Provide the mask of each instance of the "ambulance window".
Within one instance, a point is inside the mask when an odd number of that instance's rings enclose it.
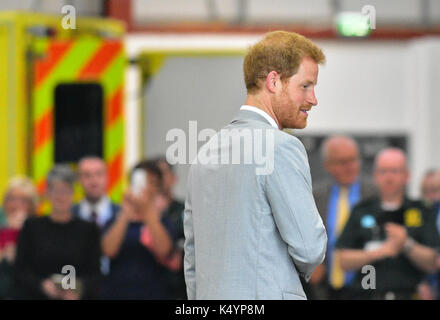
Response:
[[[103,158],[103,90],[100,84],[94,83],[67,83],[58,85],[55,90],[55,112],[54,119],[55,143],[54,147],[55,155],[55,163],[68,162],[76,162],[82,157],[86,155],[95,155]]]

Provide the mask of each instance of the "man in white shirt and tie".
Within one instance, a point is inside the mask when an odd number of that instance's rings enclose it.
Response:
[[[72,209],[74,216],[86,221],[95,222],[101,230],[105,227],[107,223],[115,217],[120,210],[119,206],[111,202],[111,201],[107,194],[108,180],[107,166],[103,159],[96,156],[85,156],[78,163],[78,172],[80,184],[83,188],[85,196],[83,200],[78,204],[74,205]],[[103,275],[109,274],[109,262],[108,258],[103,256],[101,260],[101,271]]]
[[[101,158],[89,156],[81,159],[78,164],[78,168],[79,180],[84,190],[85,196],[83,200],[78,204],[74,206],[73,210],[75,215],[80,218],[87,221],[96,222],[100,228],[103,228],[108,221],[119,211],[119,206],[113,204],[107,195],[108,177],[106,163]]]

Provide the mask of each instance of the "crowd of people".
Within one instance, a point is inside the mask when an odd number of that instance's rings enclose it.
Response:
[[[163,157],[139,162],[132,170],[140,169],[145,172],[146,180],[145,188],[136,194],[128,187],[120,205],[112,202],[107,194],[108,179],[106,163],[100,157],[90,156],[80,160],[75,171],[70,165],[56,164],[47,176],[46,197],[50,203],[51,211],[43,215],[37,214],[38,195],[31,180],[24,177],[11,179],[3,200],[3,209],[0,215],[0,299],[58,299],[67,300],[90,299],[186,299],[186,291],[183,273],[183,216],[184,204],[173,197],[173,187],[178,180],[173,169]],[[74,203],[74,186],[77,180],[80,184],[85,197],[78,203]]]
[[[309,283],[302,282],[309,299],[381,299],[419,299],[428,300],[440,298],[437,278],[440,267],[438,251],[440,247],[440,170],[429,170],[423,179],[421,186],[422,199],[418,201],[408,198],[406,187],[410,176],[405,152],[397,148],[388,148],[377,153],[371,178],[361,176],[361,162],[358,145],[352,138],[345,136],[332,136],[323,142],[322,151],[323,165],[331,178],[328,182],[315,186],[313,191],[317,207],[325,224],[328,236],[327,254],[324,263],[317,267]],[[374,270],[374,274],[368,274],[367,270]],[[362,269],[366,266],[370,266],[375,269]]]
[[[13,178],[8,185],[0,214],[0,299],[187,299],[183,268],[183,246],[185,239],[183,225],[184,204],[173,197],[173,189],[178,177],[164,157],[141,161],[132,170],[140,169],[146,172],[147,187],[138,195],[128,187],[121,204],[113,203],[107,194],[108,179],[106,163],[100,157],[90,156],[80,160],[75,171],[68,165],[56,164],[48,175],[46,196],[51,205],[51,211],[44,215],[37,215],[39,197],[31,180],[24,177]],[[440,247],[440,170],[428,170],[421,184],[422,199],[418,201],[410,199],[406,192],[409,174],[405,152],[396,148],[388,148],[377,154],[371,177],[362,177],[360,152],[354,139],[347,136],[333,136],[326,139],[322,147],[323,166],[331,179],[313,186],[315,202],[327,231],[328,243],[325,261],[314,272],[309,282],[301,281],[309,299],[440,299],[439,273],[440,257],[437,251]],[[365,288],[363,266],[372,265],[375,271],[371,287]],[[66,288],[66,266],[74,267],[75,285]],[[74,203],[74,185],[77,181],[82,186],[84,197],[79,203]]]

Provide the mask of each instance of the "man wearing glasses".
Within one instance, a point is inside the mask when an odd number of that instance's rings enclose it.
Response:
[[[334,258],[334,248],[336,241],[345,225],[350,213],[350,209],[361,200],[371,197],[377,192],[372,182],[360,178],[361,163],[358,146],[355,140],[350,137],[342,135],[333,135],[322,142],[321,153],[323,164],[331,179],[314,186],[313,192],[317,207],[327,230],[329,240],[325,262],[317,267],[308,284],[302,283],[311,299],[320,299],[344,300],[348,292],[346,290],[353,278],[353,273],[345,273]]]

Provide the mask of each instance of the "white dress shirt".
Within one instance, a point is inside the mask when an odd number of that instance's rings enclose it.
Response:
[[[244,106],[241,106],[240,110],[245,110],[255,112],[264,117],[271,125],[273,127],[277,129],[279,129],[279,128],[275,120],[264,111],[256,107],[247,105],[242,105]]]
[[[92,221],[91,213],[94,211],[97,215],[97,219],[96,224],[102,229],[105,225],[112,217],[112,208],[110,199],[106,196],[100,199],[96,204],[92,204],[86,199],[82,200],[79,205],[79,214],[80,218],[86,221]],[[110,261],[108,257],[102,255],[101,260],[101,273],[104,275],[108,275],[110,271]]]
[[[98,226],[103,227],[107,221],[111,218],[111,203],[109,198],[106,196],[100,199],[96,204],[92,204],[86,199],[82,200],[79,205],[79,214],[81,219],[88,221],[92,221],[91,213],[94,211],[97,215],[97,221]]]

